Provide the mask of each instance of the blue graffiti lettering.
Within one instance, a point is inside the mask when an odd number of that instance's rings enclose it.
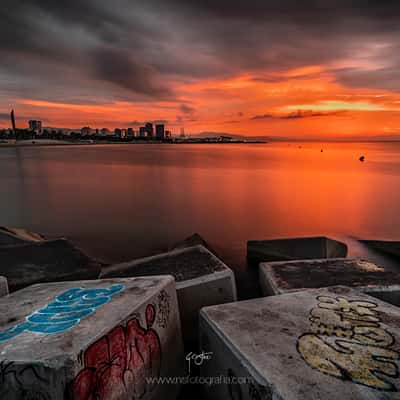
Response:
[[[72,288],[58,295],[54,301],[43,308],[26,317],[25,321],[13,327],[0,331],[0,342],[11,339],[26,331],[43,334],[52,334],[62,332],[73,327],[80,322],[81,319],[94,313],[97,308],[109,302],[114,295],[124,290],[124,285],[120,284],[116,284],[108,288]]]

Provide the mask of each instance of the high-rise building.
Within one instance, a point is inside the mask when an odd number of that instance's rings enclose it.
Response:
[[[142,126],[142,127],[139,128],[139,136],[140,138],[144,138],[146,135],[146,128]]]
[[[131,137],[130,138],[134,136],[134,133],[133,128],[128,128],[127,131],[127,137]]]
[[[37,134],[41,134],[42,132],[42,121],[38,120],[29,120],[29,129]]]
[[[110,132],[109,129],[105,128],[102,128],[100,132],[100,133],[102,136],[106,136],[109,135]]]
[[[145,128],[147,133],[147,137],[149,138],[153,138],[154,134],[153,124],[149,122],[145,124]]]
[[[122,129],[118,128],[115,128],[114,132],[114,136],[117,137],[121,138],[122,136]]]
[[[166,130],[165,132],[165,136],[168,140],[169,139],[173,136],[172,135],[170,130]]]
[[[181,127],[180,130],[180,136],[181,138],[185,138],[185,134],[184,127]]]
[[[156,139],[159,140],[164,140],[165,136],[165,129],[164,124],[156,124],[155,128],[156,132]]]
[[[92,133],[92,129],[90,127],[86,126],[87,127],[83,127],[81,130],[81,135],[84,136],[91,135]]]

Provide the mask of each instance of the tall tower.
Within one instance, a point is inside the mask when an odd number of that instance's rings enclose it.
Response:
[[[155,129],[156,127],[156,139],[159,140],[164,140],[165,138],[165,128],[164,124],[156,124]]]
[[[147,137],[151,139],[152,139],[154,135],[154,131],[153,124],[149,122],[145,124],[145,129],[147,133]]]
[[[10,116],[11,120],[12,127],[14,135],[16,134],[16,125],[15,120],[14,111],[12,108]]]

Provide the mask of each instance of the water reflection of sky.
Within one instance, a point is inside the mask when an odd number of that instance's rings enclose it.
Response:
[[[92,254],[105,259],[118,261],[158,251],[194,232],[199,232],[234,263],[242,264],[246,240],[323,234],[344,237],[394,239],[400,239],[400,179],[400,144],[363,143],[359,144],[282,143],[260,145],[127,145],[0,149],[0,220],[2,225],[23,227],[49,235],[66,235]],[[349,239],[354,255],[364,254],[358,243]],[[365,154],[366,160],[363,164],[357,159]]]

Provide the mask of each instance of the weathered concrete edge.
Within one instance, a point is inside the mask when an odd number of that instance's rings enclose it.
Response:
[[[192,279],[179,282],[176,282],[176,289],[178,290],[204,283],[212,281],[220,280],[226,278],[230,278],[233,290],[233,297],[235,302],[237,299],[237,291],[235,277],[234,272],[228,267],[224,265],[227,270],[221,271],[217,271],[211,274],[204,275],[200,277]]]
[[[243,366],[256,381],[263,386],[270,387],[271,385],[258,371],[252,364],[239,350],[219,328],[217,324],[216,324],[208,317],[207,312],[207,308],[215,308],[221,306],[225,306],[230,303],[226,303],[220,305],[208,306],[201,308],[199,315],[200,319],[202,319],[208,326],[219,339],[223,343],[227,346],[239,363],[243,365]],[[250,302],[254,300],[247,300],[243,302]],[[199,337],[201,334],[201,328],[199,331]],[[209,349],[202,349],[203,351],[207,351]],[[202,325],[200,322],[200,326]]]
[[[46,240],[45,236],[37,232],[30,231],[25,229],[6,226],[0,226],[0,234],[8,235],[10,237],[16,239],[16,241],[20,241],[21,243],[26,242],[32,242],[30,243],[38,242]]]
[[[263,296],[279,295],[293,290],[294,289],[286,290],[288,291],[283,291],[276,285],[276,281],[274,271],[270,263],[259,263],[259,281],[261,289]]]
[[[0,276],[0,297],[6,296],[9,295],[9,291],[7,278],[4,276]]]
[[[379,292],[386,291],[384,292],[399,291],[400,293],[400,284],[394,284],[392,285],[372,285],[368,286],[350,287],[353,289],[357,291],[358,290],[362,291],[363,293],[367,295],[374,296],[373,293],[375,292]],[[380,300],[383,301],[385,300]]]
[[[330,258],[308,259],[297,259],[293,260],[275,261],[269,261],[259,262],[260,266],[263,264],[271,264],[275,265],[291,263],[305,262],[312,263],[320,261],[320,262],[343,261],[360,261],[367,262],[371,263],[371,261],[358,257],[350,257],[352,258],[344,257],[338,257],[334,258]]]
[[[342,257],[338,258],[329,258],[309,259],[289,260],[281,261],[259,262],[259,281],[263,296],[278,295],[288,293],[296,292],[309,289],[313,288],[304,288],[281,290],[276,284],[276,276],[272,267],[273,266],[285,265],[289,263],[308,263],[333,261],[366,261],[361,258],[351,258]],[[267,282],[268,286],[265,285]]]
[[[272,393],[272,399],[283,399],[275,386],[262,376],[260,374],[257,369],[253,367],[244,353],[239,351],[235,344],[230,340],[228,336],[223,333],[217,324],[212,321],[208,316],[207,311],[209,309],[214,309],[230,305],[228,304],[222,304],[220,305],[203,307],[200,311],[201,326],[205,324],[222,342],[234,356],[243,366],[256,381],[271,389]],[[343,285],[330,286],[332,287],[309,289],[314,292],[325,291],[336,293],[336,289],[338,289],[340,295],[340,289],[345,288],[355,292],[358,295],[360,295],[362,300],[369,300],[371,297],[378,302],[378,306],[385,305],[396,309],[396,307],[378,298],[376,298],[368,294]],[[264,298],[252,299],[238,302],[241,303],[250,303],[259,300],[265,300],[268,298]],[[389,329],[393,329],[384,322],[382,324],[386,326]],[[288,293],[283,293],[282,296],[292,295]],[[204,349],[202,350],[206,351],[209,349]],[[202,333],[200,328],[200,335]]]
[[[247,260],[256,260],[260,262],[269,262],[267,261],[259,261],[260,258],[264,257],[266,253],[273,254],[280,257],[282,261],[299,261],[295,257],[284,252],[282,254],[279,250],[272,252],[271,248],[266,250],[261,248],[255,249],[250,253],[250,249],[251,246],[257,247],[266,242],[270,244],[274,242],[281,242],[300,241],[323,240],[324,244],[321,248],[323,255],[318,258],[311,257],[307,259],[330,259],[334,257],[329,257],[329,253],[330,243],[335,245],[336,248],[343,248],[344,252],[344,258],[346,258],[348,254],[348,245],[339,238],[322,235],[315,236],[286,237],[281,237],[270,239],[254,239],[248,240],[246,245],[247,251]]]
[[[329,259],[319,259],[311,260],[307,259],[303,260],[286,261],[272,262],[263,262],[259,264],[259,278],[261,290],[264,297],[287,294],[308,290],[313,290],[338,286],[336,285],[324,286],[320,287],[310,288],[281,289],[276,284],[276,279],[275,271],[272,267],[273,265],[286,264],[292,262],[299,262],[322,261],[320,262],[345,260],[348,261],[367,261],[361,258],[331,258]],[[364,294],[373,296],[373,292],[391,291],[400,290],[400,284],[394,284],[390,285],[386,284],[382,285],[376,284],[371,285],[355,286],[349,286],[352,290],[358,291]]]
[[[221,263],[227,268],[228,268],[224,263],[206,248],[202,245],[197,245],[189,247],[181,248],[153,255],[116,264],[102,268],[99,277],[101,279],[105,279],[109,277],[104,277],[104,274],[107,274],[115,272],[121,272],[125,271],[130,268],[135,266],[165,257],[179,255],[177,254],[185,253],[197,248],[203,252],[210,254],[213,258],[218,260]]]

